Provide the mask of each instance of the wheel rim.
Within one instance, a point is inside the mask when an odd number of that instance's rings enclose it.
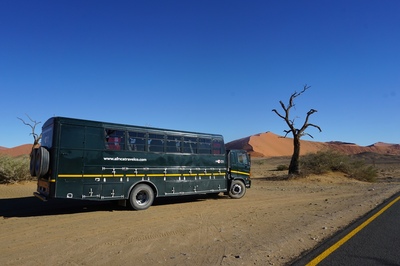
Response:
[[[242,191],[242,187],[240,185],[236,184],[232,187],[232,190],[231,188],[232,193],[237,195],[241,193]]]
[[[135,199],[136,197],[136,203],[139,205],[144,205],[148,202],[149,198],[149,196],[147,192],[145,191],[139,191],[136,196]]]

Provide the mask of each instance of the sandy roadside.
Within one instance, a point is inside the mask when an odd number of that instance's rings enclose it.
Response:
[[[306,179],[285,181],[271,181],[265,178],[253,178],[253,186],[241,200],[234,200],[221,195],[217,198],[192,198],[159,201],[147,211],[133,211],[107,203],[94,204],[80,201],[76,202],[55,201],[44,203],[30,196],[35,189],[35,183],[0,186],[0,234],[1,265],[29,265],[43,263],[54,265],[86,265],[90,264],[105,265],[140,265],[284,265],[306,250],[310,249],[326,238],[369,211],[389,197],[400,190],[400,182],[381,182],[372,184],[347,179],[341,176],[330,175],[322,177],[310,177]]]

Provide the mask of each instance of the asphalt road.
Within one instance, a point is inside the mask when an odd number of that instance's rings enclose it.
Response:
[[[344,230],[325,242],[321,245],[291,265],[321,265],[319,266],[336,265],[400,265],[400,192],[392,197],[362,218],[357,221]]]

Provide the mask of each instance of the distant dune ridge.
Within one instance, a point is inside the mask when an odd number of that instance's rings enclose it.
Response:
[[[226,144],[227,149],[243,149],[250,153],[254,157],[268,157],[291,156],[293,152],[293,139],[289,137],[285,138],[271,132],[266,132],[235,140]],[[387,154],[400,155],[400,144],[393,144],[378,142],[369,146],[362,146],[352,143],[338,141],[322,142],[318,142],[306,140],[301,140],[301,155],[312,153],[329,148],[348,154],[357,154],[366,152],[370,152],[382,154]],[[0,154],[7,154],[13,156],[18,156],[31,153],[32,144],[25,144],[11,148],[0,147]]]
[[[226,144],[227,149],[244,149],[250,153],[254,157],[268,157],[287,156],[291,156],[293,152],[293,139],[291,138],[280,136],[271,132],[265,132],[230,142]],[[348,154],[355,154],[367,152],[370,152],[382,154],[387,154],[400,155],[400,144],[391,144],[379,142],[369,146],[361,146],[351,143],[337,141],[325,142],[318,142],[305,140],[301,140],[301,155],[312,153],[329,148]]]
[[[18,156],[23,155],[30,154],[32,149],[32,144],[25,144],[11,148],[0,147],[0,154],[6,154],[12,156]]]

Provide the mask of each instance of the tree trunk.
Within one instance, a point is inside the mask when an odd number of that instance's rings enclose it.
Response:
[[[293,141],[294,149],[289,168],[288,174],[291,175],[299,175],[300,173],[299,165],[300,147],[300,137],[298,136],[294,136]]]

